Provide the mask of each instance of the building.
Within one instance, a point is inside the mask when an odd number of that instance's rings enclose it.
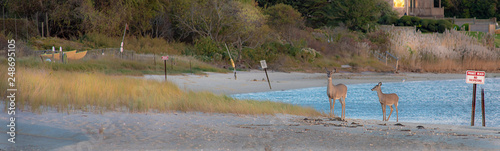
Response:
[[[421,17],[428,17],[443,18],[444,16],[444,9],[441,5],[441,0],[386,0],[393,8],[395,10],[399,13],[400,16],[407,15]]]

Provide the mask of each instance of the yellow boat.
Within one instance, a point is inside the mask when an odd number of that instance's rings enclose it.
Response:
[[[76,53],[75,53],[71,55],[68,54],[67,57],[68,59],[73,60],[77,60],[81,59],[86,56],[87,51],[81,51]]]
[[[62,52],[66,55],[67,59],[72,60],[77,60],[81,59],[86,55],[87,51],[83,51],[77,52],[77,50],[72,50],[74,51],[70,51]],[[60,53],[53,53],[55,54],[49,53],[45,53],[41,55],[41,57],[51,59],[53,56],[54,60],[60,60]]]

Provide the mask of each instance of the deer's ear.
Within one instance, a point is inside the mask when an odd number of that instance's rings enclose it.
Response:
[[[378,85],[381,86],[382,84],[382,82],[379,82]]]

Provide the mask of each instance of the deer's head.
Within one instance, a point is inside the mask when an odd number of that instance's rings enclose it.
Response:
[[[380,88],[382,84],[382,82],[379,82],[378,85],[377,85],[370,90],[373,91],[379,90],[382,88]]]
[[[331,78],[334,72],[335,74],[336,70],[337,69],[333,69],[332,71],[330,71],[325,67],[326,72],[327,74],[327,78]]]

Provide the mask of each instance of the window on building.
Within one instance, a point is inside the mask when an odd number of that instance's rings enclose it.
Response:
[[[439,5],[440,0],[434,0],[434,6],[435,8],[440,6]]]
[[[393,1],[394,3],[394,7],[404,7],[404,0],[395,0]]]

